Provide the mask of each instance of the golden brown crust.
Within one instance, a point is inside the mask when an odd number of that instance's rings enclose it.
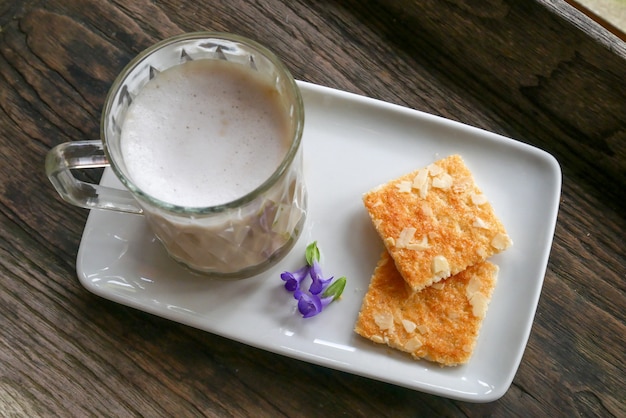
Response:
[[[480,262],[510,246],[512,242],[501,222],[495,214],[493,208],[475,183],[472,174],[459,155],[452,155],[423,168],[386,183],[364,194],[363,201],[375,227],[405,281],[414,291],[418,291],[442,279],[458,273],[470,266]]]
[[[385,250],[379,261],[364,299],[355,327],[356,333],[377,343],[386,344],[391,347],[409,353],[415,358],[423,358],[447,366],[452,366],[466,363],[472,354],[487,307],[497,280],[498,267],[490,262],[482,262],[419,292],[414,292],[408,287],[388,254]]]

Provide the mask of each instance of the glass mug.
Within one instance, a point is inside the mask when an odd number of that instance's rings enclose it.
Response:
[[[107,96],[101,120],[101,139],[63,143],[50,150],[46,158],[46,173],[63,200],[80,207],[111,210],[144,215],[154,233],[172,258],[193,271],[222,278],[241,278],[258,274],[276,263],[292,248],[301,233],[306,215],[307,197],[303,176],[301,139],[304,125],[304,108],[300,92],[291,74],[274,54],[258,43],[236,35],[221,33],[199,32],[181,35],[162,41],[142,52],[128,64],[114,82]],[[185,63],[191,60],[226,60],[269,81],[277,93],[287,125],[289,143],[284,156],[269,177],[252,191],[226,203],[203,207],[183,206],[159,199],[139,188],[129,173],[121,145],[122,129],[129,106],[145,85],[162,71]],[[110,167],[124,186],[123,190],[80,181],[71,173],[71,169],[106,167]]]

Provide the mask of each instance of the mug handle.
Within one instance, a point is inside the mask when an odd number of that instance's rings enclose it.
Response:
[[[110,166],[101,140],[86,140],[63,143],[56,146],[47,153],[45,164],[46,174],[60,196],[66,201],[76,206],[91,209],[104,209],[130,213],[140,214],[144,212],[131,193],[127,190],[122,190],[81,181],[74,177],[71,170],[77,169],[100,168]]]

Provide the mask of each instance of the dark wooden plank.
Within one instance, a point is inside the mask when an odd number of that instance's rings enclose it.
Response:
[[[623,377],[626,299],[625,221],[623,202],[626,174],[626,49],[625,44],[560,0],[536,2],[453,0],[445,2],[399,0],[391,3],[377,0],[212,2],[178,1],[29,0],[0,2],[0,320],[0,415],[35,416],[336,416],[492,415],[497,416],[625,416]],[[453,401],[281,357],[103,300],[85,291],[75,278],[76,255],[87,212],[62,203],[46,180],[42,164],[48,148],[68,140],[98,138],[100,113],[106,91],[117,73],[136,53],[163,37],[194,30],[232,31],[258,40],[279,53],[297,78],[358,93],[440,115],[502,134],[546,149],[558,158],[564,173],[562,201],[551,259],[531,338],[512,387],[500,401],[482,405]],[[99,174],[79,174],[96,181]]]

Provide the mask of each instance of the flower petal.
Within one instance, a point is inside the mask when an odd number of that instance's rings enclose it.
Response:
[[[298,302],[298,309],[303,316],[303,318],[308,318],[316,315],[322,311],[323,307],[322,302],[317,295],[310,295],[304,292],[300,292],[300,296]]]
[[[285,283],[285,288],[289,291],[295,291],[299,288],[302,281],[307,275],[309,272],[310,266],[306,265],[295,272],[286,271],[281,274],[281,278]]]
[[[315,295],[319,294],[329,285],[333,278],[331,277],[327,279],[323,279],[322,274],[321,268],[317,260],[314,260],[312,265],[310,269],[310,275],[312,279],[312,282],[309,288],[309,292]]]
[[[332,296],[328,297],[322,297],[320,300],[322,305],[322,309],[329,305],[329,304],[335,300],[336,299]]]

